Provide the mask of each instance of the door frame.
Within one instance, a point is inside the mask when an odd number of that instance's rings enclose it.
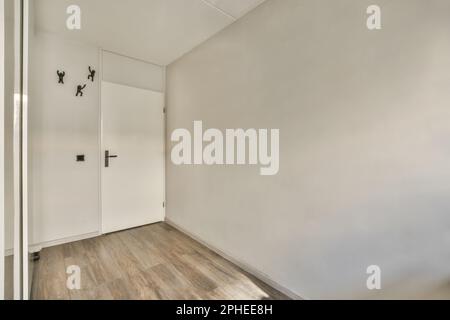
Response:
[[[4,195],[5,186],[4,181],[4,167],[4,147],[1,147],[0,150],[0,300],[4,300],[5,278],[5,233],[4,212],[5,208]],[[5,54],[5,29],[4,0],[0,0],[0,57],[1,61],[0,66],[0,140],[4,146],[4,114],[5,110],[4,106],[5,100],[4,94],[5,84],[5,72],[4,68]]]
[[[28,141],[29,123],[28,119],[29,85],[29,54],[30,36],[29,32],[30,28],[30,0],[23,0],[22,27],[22,89],[21,132],[21,186],[21,208],[22,224],[21,228],[22,236],[22,300],[29,300],[30,296],[30,281],[32,278],[32,272],[30,272],[29,255],[30,257],[29,228],[29,206],[28,173]]]
[[[14,177],[14,293],[14,300],[29,300],[29,271],[28,216],[28,77],[29,24],[29,0],[14,0],[14,100],[13,149]]]
[[[101,84],[103,80],[103,48],[99,48],[98,52],[99,58],[99,75],[98,79],[99,83],[98,88],[98,106],[99,110],[98,127],[98,193],[98,230],[98,234],[103,236],[103,215],[102,194],[103,190],[102,183],[102,176],[103,154],[103,120],[102,97],[102,86]]]
[[[98,159],[99,181],[98,183],[99,187],[99,193],[98,197],[99,201],[98,224],[99,222],[98,234],[102,235],[106,234],[103,229],[103,189],[102,180],[104,160],[104,151],[105,149],[103,131],[104,133],[103,122],[104,117],[102,105],[102,82],[105,81],[103,77],[104,64],[103,59],[105,53],[112,53],[126,58],[161,67],[163,68],[162,90],[145,89],[152,91],[163,93],[163,149],[163,187],[163,216],[165,220],[167,204],[166,195],[166,183],[167,139],[166,140],[167,132],[167,111],[166,113],[167,92],[166,87],[167,67],[159,65],[146,61],[141,60],[125,55],[110,51],[100,47],[98,51],[99,57],[99,79],[100,83],[98,87],[98,93],[99,101],[98,105],[99,111],[98,139],[99,149]]]
[[[22,300],[22,285],[23,281],[22,266],[22,228],[21,205],[21,143],[21,109],[22,71],[22,0],[14,0],[14,101],[13,112],[14,116],[13,131],[13,159],[14,207],[14,292],[14,300]]]

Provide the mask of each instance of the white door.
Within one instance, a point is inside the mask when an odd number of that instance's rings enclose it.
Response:
[[[102,109],[102,233],[108,233],[162,221],[164,217],[164,116],[163,112],[165,96],[161,93],[102,81],[101,105]]]

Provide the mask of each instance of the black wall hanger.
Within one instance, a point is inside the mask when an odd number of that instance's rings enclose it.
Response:
[[[78,85],[77,87],[77,91],[76,95],[77,97],[80,96],[82,97],[83,95],[83,91],[86,87],[86,84],[82,85]]]
[[[88,79],[89,79],[93,82],[94,82],[94,78],[95,78],[96,71],[91,68],[91,66],[89,66],[89,70],[90,74],[88,77]]]
[[[57,74],[59,78],[58,84],[64,84],[64,78],[66,74],[65,71],[59,72],[61,71],[57,70]]]

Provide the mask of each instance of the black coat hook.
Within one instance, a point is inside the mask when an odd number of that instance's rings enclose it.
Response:
[[[91,68],[91,66],[89,66],[89,70],[90,74],[88,77],[88,79],[89,79],[93,82],[94,82],[94,78],[95,78],[96,71]]]
[[[61,71],[57,70],[57,74],[59,78],[59,80],[58,84],[64,84],[64,78],[66,73],[64,72],[66,71],[59,72]]]
[[[81,90],[84,90],[86,86],[86,85],[85,83],[82,87],[82,85],[78,85],[77,87],[77,91],[76,95],[78,98],[79,94],[82,98],[83,94],[83,91]]]

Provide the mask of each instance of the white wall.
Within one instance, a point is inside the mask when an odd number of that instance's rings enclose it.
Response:
[[[82,44],[69,42],[43,33],[37,33],[35,40],[34,55],[30,58],[33,66],[31,78],[29,107],[30,111],[30,192],[31,196],[30,205],[33,217],[33,236],[32,243],[41,243],[99,232],[99,78],[100,70],[99,49]],[[97,76],[94,83],[87,79],[89,65],[97,70]],[[58,69],[66,71],[65,84],[60,86],[56,72]],[[86,84],[83,97],[75,97],[78,84]],[[86,155],[86,162],[75,162],[78,154]]]
[[[88,235],[94,235],[100,231],[99,176],[100,132],[100,94],[99,81],[104,80],[125,85],[159,91],[164,90],[164,68],[101,50],[95,47],[62,39],[44,32],[38,32],[35,38],[31,61],[33,69],[30,90],[30,193],[31,197],[30,208],[32,215],[32,243],[45,245],[66,240],[71,240]],[[76,85],[87,83],[84,98],[75,97]],[[56,73],[57,69],[66,71],[65,84],[60,86]],[[97,70],[94,84],[87,78],[89,65]],[[77,154],[86,154],[86,162],[76,163]]]
[[[192,128],[193,120],[203,120],[204,126],[210,128],[280,128],[280,173],[271,177],[260,177],[257,167],[239,166],[174,166],[170,161],[170,147],[167,153],[167,217],[178,225],[233,257],[261,271],[280,284],[302,296],[312,298],[354,298],[375,297],[366,288],[366,267],[375,263],[382,268],[382,297],[417,297],[449,282],[450,208],[450,107],[450,2],[446,0],[380,0],[376,2],[382,7],[383,27],[382,31],[370,32],[366,27],[366,8],[374,1],[364,0],[269,0],[254,11],[170,66],[167,73],[168,107],[168,137],[175,128]]]
[[[161,92],[164,90],[164,68],[154,64],[148,63],[128,57],[105,51],[103,51],[102,65],[103,75],[103,80],[114,83],[144,89]]]

